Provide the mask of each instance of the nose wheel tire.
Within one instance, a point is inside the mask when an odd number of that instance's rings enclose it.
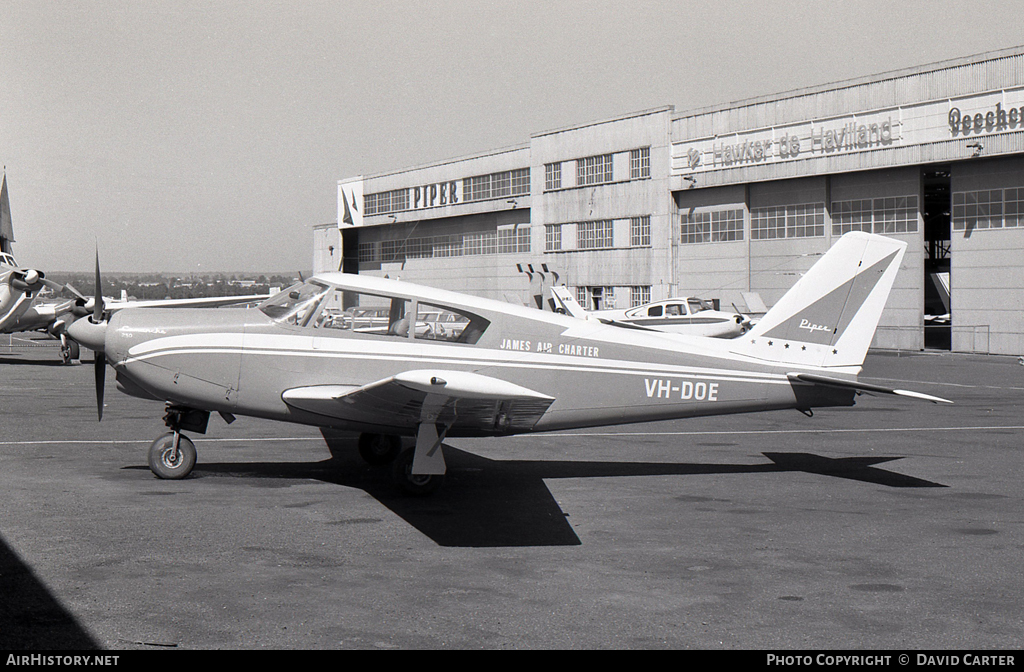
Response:
[[[148,457],[149,467],[156,476],[162,479],[183,479],[190,474],[196,462],[197,453],[193,442],[185,436],[174,432],[170,432],[156,439],[150,446]],[[177,436],[177,445],[174,444]]]

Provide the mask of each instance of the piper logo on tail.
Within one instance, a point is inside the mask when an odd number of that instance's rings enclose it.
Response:
[[[806,330],[813,333],[814,331],[831,332],[832,330],[829,326],[825,325],[814,324],[806,319],[801,319],[801,321],[797,328]]]

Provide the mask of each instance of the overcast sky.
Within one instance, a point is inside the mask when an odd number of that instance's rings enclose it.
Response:
[[[210,272],[294,272],[312,267],[312,226],[337,220],[337,181],[527,142],[533,133],[671,104],[676,112],[1024,44],[1024,3],[1014,0],[690,1],[644,0],[362,0],[206,0],[0,0],[0,161],[6,169],[18,260],[24,265],[59,271],[89,271],[98,244],[104,271]]]

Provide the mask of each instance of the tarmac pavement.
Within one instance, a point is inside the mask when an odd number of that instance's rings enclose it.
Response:
[[[97,423],[92,365],[61,366],[56,347],[0,347],[0,616],[0,649],[240,649],[643,648],[881,650],[1018,649],[1024,634],[1024,579],[1019,568],[1024,542],[1024,413],[1024,369],[1014,357],[913,353],[870,353],[862,379],[950,398],[954,406],[863,395],[854,408],[818,410],[812,418],[788,411],[493,439],[450,439],[445,445],[449,474],[441,491],[426,499],[398,495],[385,468],[365,466],[349,437],[333,437],[329,447],[317,429],[240,417],[230,426],[214,415],[207,436],[193,436],[200,456],[191,478],[161,482],[146,467],[147,445],[163,431],[163,405],[122,395],[108,374],[103,421]]]

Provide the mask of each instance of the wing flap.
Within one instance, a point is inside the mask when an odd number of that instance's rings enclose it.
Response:
[[[284,392],[282,398],[290,406],[345,421],[412,429],[424,422],[446,424],[455,429],[494,433],[526,431],[532,428],[553,402],[554,398],[504,380],[469,372],[438,370],[412,370],[361,386],[327,385],[293,388]]]

